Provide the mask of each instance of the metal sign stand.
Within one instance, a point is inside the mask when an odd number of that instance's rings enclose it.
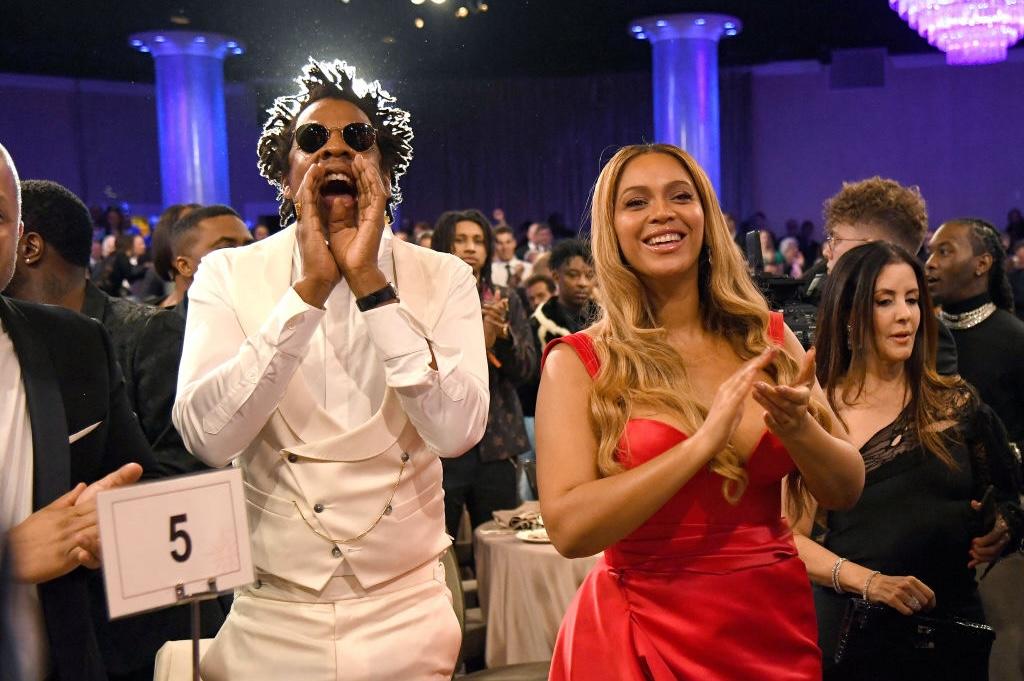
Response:
[[[203,591],[187,594],[183,583],[178,583],[175,588],[176,600],[178,604],[189,603],[191,612],[192,662],[192,681],[200,681],[200,602],[218,597],[218,591],[216,577],[207,579],[207,589]]]

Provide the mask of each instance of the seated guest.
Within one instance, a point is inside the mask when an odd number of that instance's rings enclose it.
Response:
[[[419,233],[416,237],[416,243],[420,246],[428,249],[432,248],[432,244],[433,230],[427,230]]]
[[[495,257],[491,267],[491,279],[494,284],[514,288],[518,287],[530,276],[532,267],[529,263],[516,257],[516,241],[513,230],[508,225],[494,230],[495,239],[494,252]]]
[[[177,305],[183,298],[186,287],[185,282],[172,265],[173,259],[170,240],[172,227],[175,222],[192,210],[200,207],[200,204],[174,204],[163,211],[154,229],[152,239],[153,267],[147,277],[154,276],[165,284],[171,284],[171,289],[168,293],[163,287],[157,296],[144,301],[162,308],[168,308]]]
[[[987,679],[988,646],[958,646],[959,641],[944,641],[944,649],[920,650],[904,639],[877,631],[859,632],[876,642],[869,653],[834,662],[848,600],[854,596],[885,605],[906,616],[918,614],[983,622],[985,618],[977,592],[973,566],[993,560],[1020,541],[1024,523],[1018,503],[1021,480],[1000,419],[979,400],[974,389],[959,377],[942,377],[935,372],[936,323],[921,264],[904,249],[878,240],[853,249],[841,258],[826,282],[818,319],[817,372],[829,402],[865,461],[866,481],[860,500],[852,509],[817,515],[826,532],[820,545],[809,538],[817,509],[815,499],[805,496],[803,508],[790,507],[800,553],[813,583],[826,679]],[[993,527],[983,527],[975,512],[989,484],[995,485],[998,513]]]
[[[0,394],[0,433],[0,526],[9,528],[3,550],[11,553],[14,585],[9,596],[20,680],[104,681],[108,678],[90,615],[87,571],[99,567],[98,532],[95,515],[95,494],[101,490],[134,482],[151,463],[150,449],[132,413],[111,343],[103,328],[92,319],[55,307],[28,303],[0,296]],[[6,288],[14,272],[22,229],[21,200],[17,171],[6,149],[0,145],[0,289]],[[85,253],[80,265],[83,277],[92,235],[87,212],[88,234],[84,240]]]
[[[797,279],[801,278],[803,275],[805,260],[797,239],[793,237],[786,237],[780,244],[780,251],[784,260],[782,274]]]
[[[259,241],[271,236],[271,231],[268,225],[261,222],[254,227],[252,231],[253,241]]]
[[[551,251],[553,236],[551,228],[546,223],[535,222],[530,224],[527,230],[527,238],[526,243],[518,247],[515,252],[517,258],[529,263],[534,263],[539,256],[543,254]]]
[[[130,234],[122,234],[115,237],[114,250],[111,254],[105,257],[100,270],[100,276],[96,284],[103,291],[109,295],[116,297],[131,297],[130,286],[145,276],[147,268],[145,263],[140,262],[137,254],[136,235]]]
[[[531,449],[516,388],[536,375],[538,355],[527,316],[518,296],[508,288],[493,284],[490,279],[494,238],[486,216],[475,210],[445,212],[439,219],[433,234],[432,249],[453,254],[469,264],[473,271],[481,299],[485,345],[488,355],[490,403],[486,430],[481,441],[461,457],[442,459],[446,527],[449,535],[456,537],[464,506],[468,510],[472,526],[477,526],[491,519],[493,511],[517,506],[515,458]]]
[[[171,265],[180,281],[183,290],[179,312],[182,318],[186,318],[188,302],[187,294],[202,258],[212,252],[225,248],[233,248],[251,243],[253,239],[240,215],[233,209],[225,205],[215,204],[190,211],[172,225],[170,237],[171,253]]]
[[[545,303],[555,295],[557,290],[555,282],[551,277],[541,274],[534,274],[526,279],[524,286],[529,306],[529,310],[531,314],[539,307]]]
[[[14,276],[5,293],[13,298],[38,303],[57,305],[98,320],[109,333],[117,360],[125,379],[124,393],[153,452],[154,463],[146,468],[150,478],[208,469],[187,451],[171,420],[185,321],[177,314],[106,295],[85,278],[91,230],[88,208],[73,193],[55,182],[28,179],[22,183],[22,213],[25,229],[18,246],[18,256]],[[112,680],[152,678],[155,653],[165,641],[190,637],[190,623],[188,609],[171,609],[107,623],[102,584],[98,578],[91,583],[103,657]],[[214,636],[225,614],[218,604],[210,602],[203,605],[205,635]]]
[[[559,242],[551,252],[550,266],[553,279],[557,285],[558,295],[550,299],[535,310],[531,317],[541,349],[553,339],[581,331],[591,323],[597,311],[593,298],[595,279],[594,267],[589,244],[577,239],[570,239]]]
[[[826,238],[823,253],[827,263],[827,271],[831,271],[844,253],[857,246],[874,241],[884,241],[898,246],[910,253],[917,253],[924,242],[928,228],[928,217],[925,202],[916,186],[905,187],[890,179],[876,177],[845,184],[839,192],[825,201],[824,212]],[[952,375],[957,373],[957,347],[947,327],[940,322],[938,328],[938,345],[936,367],[940,375]]]
[[[765,274],[780,276],[784,274],[785,262],[782,253],[777,249],[774,234],[770,231],[762,228],[759,232],[764,270]]]

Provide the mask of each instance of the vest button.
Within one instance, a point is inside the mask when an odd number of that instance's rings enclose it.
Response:
[[[389,503],[384,510],[384,514],[389,516],[392,512],[392,507]]]
[[[286,459],[291,463],[296,463],[298,459],[297,455],[293,454],[289,454]]]
[[[332,556],[335,558],[340,558],[342,554],[342,553],[341,549],[336,546],[332,549]]]
[[[408,462],[408,461],[410,457],[408,453],[404,452],[403,452],[401,456],[401,461],[404,463]]]
[[[321,513],[324,511],[324,507],[322,503],[318,503],[314,505],[313,510],[317,513]]]

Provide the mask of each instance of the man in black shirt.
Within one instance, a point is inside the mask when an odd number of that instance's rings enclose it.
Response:
[[[826,237],[823,252],[830,272],[844,252],[873,241],[885,241],[904,248],[908,253],[915,254],[919,251],[927,233],[928,219],[925,202],[916,186],[906,187],[893,180],[876,177],[845,184],[840,191],[825,202],[824,213]],[[948,329],[940,322],[938,330],[938,347],[936,366],[938,373],[948,375],[957,374],[957,347]]]
[[[929,289],[936,303],[943,306],[939,316],[952,331],[958,351],[960,375],[977,389],[981,397],[998,415],[1005,425],[1010,439],[1019,447],[1024,437],[1024,322],[1015,317],[1013,297],[1005,268],[1006,256],[998,233],[992,225],[979,218],[954,219],[942,225],[930,241],[926,272]],[[1016,678],[1024,665],[1024,649],[1020,614],[1024,609],[1024,555],[1015,551],[1010,558],[999,563],[979,586],[988,622],[998,633],[990,660],[990,678]]]
[[[553,339],[583,330],[593,321],[596,311],[593,295],[595,283],[595,273],[589,244],[577,239],[568,239],[558,243],[552,251],[550,266],[558,291],[557,296],[551,298],[533,312],[532,319],[541,350]]]

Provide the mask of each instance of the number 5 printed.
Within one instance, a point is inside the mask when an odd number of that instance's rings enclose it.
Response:
[[[187,561],[191,555],[192,549],[192,542],[189,534],[183,529],[177,529],[177,525],[187,522],[187,514],[181,514],[170,517],[170,541],[173,543],[180,538],[184,543],[184,547],[180,554],[177,548],[171,551],[170,554],[174,560],[180,563]]]

